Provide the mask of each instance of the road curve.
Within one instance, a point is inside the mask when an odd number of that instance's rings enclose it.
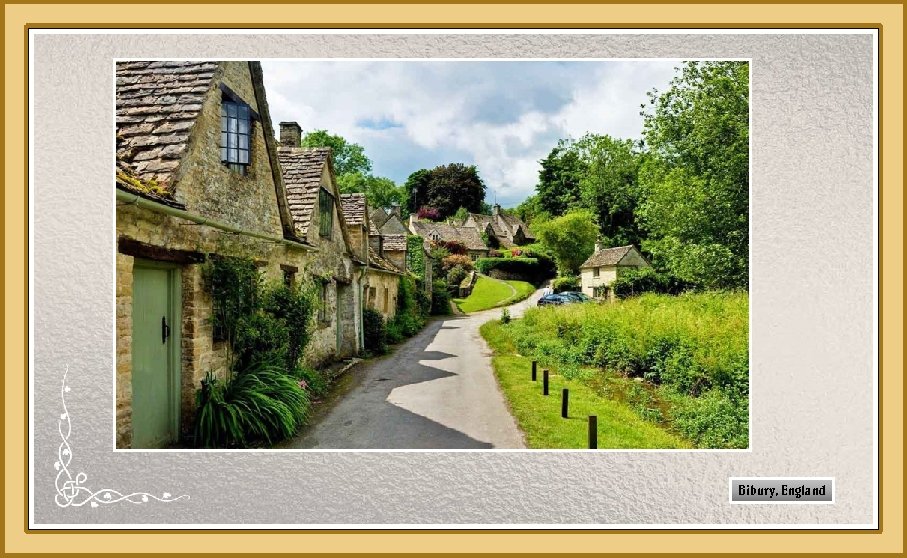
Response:
[[[418,334],[395,348],[392,354],[362,363],[349,372],[352,386],[337,404],[300,435],[279,446],[286,449],[476,449],[525,448],[523,436],[509,412],[492,370],[490,350],[478,331],[482,323],[500,317],[499,308],[474,314],[434,319]],[[508,307],[513,317],[519,316],[526,307],[534,306],[541,292],[537,291],[530,298]]]

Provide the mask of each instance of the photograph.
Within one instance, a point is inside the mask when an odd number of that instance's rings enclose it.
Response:
[[[115,399],[112,406],[116,450],[417,450],[748,450],[750,446],[750,62],[746,59],[118,59],[111,65],[115,86],[115,232]]]

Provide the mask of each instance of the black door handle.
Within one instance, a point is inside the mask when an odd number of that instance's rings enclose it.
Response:
[[[167,338],[170,336],[170,326],[167,325],[166,318],[165,316],[162,316],[161,322],[162,334],[162,343],[166,343]]]

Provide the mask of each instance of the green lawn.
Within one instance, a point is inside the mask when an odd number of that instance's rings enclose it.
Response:
[[[484,275],[480,275],[470,295],[466,298],[458,298],[452,299],[464,313],[476,312],[514,303],[524,299],[534,292],[535,288],[532,284],[521,281],[501,281]]]
[[[494,320],[482,325],[480,332],[494,351],[493,365],[497,379],[507,399],[512,413],[525,434],[528,447],[555,449],[588,449],[588,415],[598,416],[598,447],[638,449],[653,448],[690,448],[691,444],[655,425],[642,419],[629,407],[619,402],[603,398],[580,380],[569,380],[558,374],[556,368],[551,368],[549,396],[542,395],[542,366],[538,367],[538,382],[531,381],[531,359],[517,355],[513,345],[506,336],[499,321]],[[561,395],[563,387],[569,390],[568,419],[561,418]]]

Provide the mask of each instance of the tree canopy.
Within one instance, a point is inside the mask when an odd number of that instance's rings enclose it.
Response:
[[[537,226],[535,231],[538,239],[550,252],[556,263],[559,275],[566,276],[578,273],[579,267],[592,253],[598,233],[593,214],[588,209],[577,209],[569,212],[562,216],[551,219]]]
[[[484,201],[486,186],[479,176],[476,166],[459,163],[452,163],[429,170],[423,168],[411,174],[404,185],[407,198],[407,207],[410,212],[415,212],[422,208],[432,208],[437,210],[441,219],[454,215],[460,207],[475,213],[481,212]]]
[[[335,172],[338,176],[349,173],[357,173],[368,174],[372,168],[372,161],[364,154],[364,148],[358,144],[349,142],[339,135],[332,135],[326,130],[315,130],[304,135],[301,142],[303,147],[330,147],[332,151],[332,156]]]

